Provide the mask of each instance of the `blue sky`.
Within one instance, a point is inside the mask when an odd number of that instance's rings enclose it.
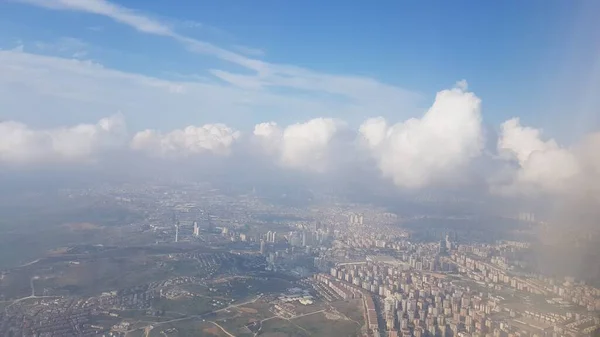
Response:
[[[305,1],[299,2],[259,1],[114,1],[110,5],[169,28],[170,33],[210,44],[243,57],[268,63],[270,68],[280,65],[287,67],[279,78],[257,89],[255,79],[244,78],[243,84],[215,76],[215,70],[231,75],[254,76],[255,71],[210,51],[192,52],[189,44],[165,35],[143,32],[104,13],[93,12],[90,8],[106,2],[86,0],[69,2],[81,4],[67,7],[58,0],[3,1],[0,5],[0,46],[5,50],[21,46],[26,53],[92,61],[107,69],[178,83],[198,83],[228,87],[223,99],[216,99],[205,105],[205,100],[182,99],[173,104],[163,99],[150,109],[142,104],[124,103],[127,87],[116,93],[95,88],[89,95],[106,95],[106,101],[95,99],[86,102],[72,97],[52,97],[47,104],[48,112],[41,111],[39,104],[17,102],[15,89],[7,93],[1,117],[40,126],[87,122],[121,111],[133,129],[154,128],[167,130],[193,124],[223,122],[241,129],[250,129],[255,123],[272,120],[284,124],[321,116],[341,118],[356,126],[367,117],[382,116],[394,122],[419,115],[431,105],[436,92],[451,87],[457,80],[466,79],[470,87],[483,101],[484,121],[493,127],[514,116],[520,116],[525,123],[542,127],[557,137],[566,139],[598,127],[597,100],[590,103],[590,83],[597,83],[598,51],[600,28],[591,15],[600,8],[596,1],[381,1],[376,4],[362,1]],[[330,75],[335,77],[327,85],[345,90],[300,87],[280,83],[286,78],[300,81]],[[350,76],[360,76],[360,81],[374,81],[376,86],[360,82],[346,89]],[[138,89],[130,96],[137,100],[156,93]],[[227,95],[237,95],[235,107],[227,102]],[[312,72],[308,74],[287,71],[292,67]],[[97,86],[112,86],[107,79]],[[64,86],[80,87],[75,81]],[[21,83],[30,93],[31,84]],[[366,97],[353,97],[356,90]],[[65,79],[58,70],[52,75]],[[49,97],[44,91],[40,99]]]
[[[110,160],[115,153],[164,159],[201,157],[200,163],[219,156],[247,164],[250,159],[292,169],[342,176],[349,172],[375,174],[401,188],[409,189],[467,184],[485,185],[497,193],[567,193],[589,189],[598,180],[600,139],[600,49],[600,1],[529,0],[481,1],[206,1],[47,0],[10,0],[0,2],[0,165],[96,163]]]

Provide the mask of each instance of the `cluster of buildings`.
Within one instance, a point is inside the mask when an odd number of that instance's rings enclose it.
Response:
[[[378,315],[372,295],[367,291],[350,283],[338,279],[330,275],[324,274],[315,274],[314,278],[317,283],[313,285],[319,294],[319,295],[328,300],[331,301],[338,299],[348,300],[353,299],[362,299],[362,307],[366,327],[373,332],[380,332],[379,325]]]
[[[237,244],[251,248],[254,255],[267,262],[265,267],[306,276],[315,269],[322,272],[314,276],[314,290],[323,298],[330,300],[361,299],[367,326],[371,333],[392,336],[442,336],[529,337],[592,336],[599,331],[600,289],[570,279],[558,280],[516,271],[526,269],[518,258],[520,250],[529,248],[527,243],[512,241],[473,245],[468,237],[459,240],[453,235],[434,235],[422,241],[412,237],[413,233],[399,225],[401,218],[380,208],[332,203],[315,206],[311,208],[273,205],[251,194],[233,196],[205,186],[190,186],[184,189],[138,187],[134,188],[100,191],[115,198],[115,202],[144,210],[149,215],[138,228],[156,233],[157,242],[176,242],[190,237],[194,240],[209,240],[207,233],[213,233],[221,246],[233,247]],[[155,293],[160,284],[146,289],[138,289],[130,293],[106,294],[90,299],[96,307],[134,308],[147,306],[147,301],[155,296],[178,297],[182,292]],[[213,271],[221,265],[235,262],[230,255],[192,254],[186,258],[194,258],[202,270]],[[546,299],[551,310],[539,310],[533,305],[524,305],[526,294]],[[295,316],[294,306],[282,300],[274,310],[286,317]],[[535,214],[519,213],[516,218],[522,222],[535,223]],[[180,214],[175,226],[169,218],[174,209]],[[281,216],[278,221],[265,220],[261,215]],[[189,279],[184,282],[202,282],[202,279]],[[523,300],[521,308],[512,304]],[[205,231],[200,227],[207,224],[210,230]]]
[[[434,273],[430,274],[406,270],[406,268],[376,263],[346,264],[332,268],[331,275],[339,280],[368,291],[381,297],[384,303],[382,312],[385,322],[385,327],[390,336],[400,335],[405,336],[453,336],[462,331],[473,333],[484,333],[493,328],[491,320],[486,321],[487,317],[496,306],[496,302],[481,294],[475,294],[468,288],[455,285],[443,275]]]
[[[50,337],[56,336],[61,337],[76,336],[95,336],[102,330],[90,323],[92,315],[92,309],[86,305],[84,300],[53,298],[55,299],[35,300],[39,304],[33,306],[22,303],[16,303],[5,308],[0,314],[0,334],[3,336],[29,336]]]
[[[518,275],[510,273],[509,269],[505,262],[499,263],[500,262],[492,263],[481,259],[477,256],[468,254],[469,251],[468,248],[456,252],[451,255],[451,259],[456,265],[459,271],[468,275],[473,279],[481,282],[510,287],[522,291],[545,296],[557,296],[563,300],[579,306],[583,307],[589,311],[600,311],[600,289],[581,283],[577,283],[574,279],[569,278],[562,283],[554,278],[539,277],[533,277],[526,275]]]
[[[505,336],[509,337],[514,336],[591,336],[600,330],[600,318],[588,315],[576,314],[566,316],[529,311],[520,312],[509,305],[505,299],[490,292],[475,289],[474,285],[458,281],[453,277],[442,274],[405,269],[383,263],[341,264],[332,268],[329,276],[319,275],[317,279],[325,283],[343,299],[359,297],[370,298],[372,294],[383,303],[380,313],[389,336]],[[381,331],[383,327],[377,327],[375,319],[377,315],[367,302],[365,311],[370,329]]]
[[[364,215],[362,214],[351,213],[349,216],[349,220],[350,224],[355,225],[363,225],[364,223]]]

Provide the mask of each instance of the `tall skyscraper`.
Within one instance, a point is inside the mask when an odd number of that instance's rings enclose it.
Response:
[[[439,253],[442,254],[446,254],[447,252],[447,241],[445,240],[440,240],[439,245]]]
[[[194,221],[193,231],[193,235],[196,237],[198,237],[200,235],[199,228],[197,221]]]
[[[175,225],[175,241],[177,244],[178,240],[179,224],[179,221],[177,221]]]
[[[260,245],[260,253],[261,255],[265,255],[266,251],[266,244],[264,240],[262,239],[261,238]]]
[[[267,242],[271,242],[272,232],[270,231],[268,231],[266,235],[266,240]]]
[[[211,214],[207,212],[206,214],[206,218],[208,223],[207,231],[210,233],[214,231],[215,229],[215,227],[213,223],[212,224],[212,219],[210,215]]]
[[[268,231],[266,235],[266,242],[275,243],[276,241],[276,236],[277,232],[273,231]]]

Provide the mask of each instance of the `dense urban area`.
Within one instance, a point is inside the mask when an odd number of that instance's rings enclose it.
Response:
[[[323,196],[312,202],[273,202],[295,198],[284,194],[271,198],[262,196],[254,189],[231,191],[203,183],[173,185],[117,184],[83,188],[63,189],[49,197],[45,194],[23,196],[14,203],[53,199],[48,208],[59,209],[35,214],[46,224],[29,227],[22,225],[30,220],[27,208],[12,208],[14,226],[6,229],[0,278],[0,335],[5,336],[324,336],[530,336],[597,336],[600,330],[600,289],[596,285],[573,276],[547,276],[532,269],[532,243],[522,238],[546,225],[527,210],[495,219],[421,214],[400,214],[390,209]],[[511,224],[505,235],[480,223],[493,220]],[[78,209],[63,216],[60,211],[66,209]]]

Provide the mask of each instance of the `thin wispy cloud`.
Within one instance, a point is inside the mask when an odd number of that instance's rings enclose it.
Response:
[[[88,29],[88,30],[96,32],[100,32],[104,31],[104,27],[102,26],[91,26],[86,28]]]
[[[37,41],[33,44],[35,48],[43,52],[53,54],[57,54],[79,59],[88,56],[89,52],[88,53],[89,46],[87,43],[79,39],[71,37],[63,37],[51,42]]]
[[[316,72],[296,66],[280,64],[274,64],[248,57],[215,45],[211,43],[182,35],[174,31],[169,25],[136,11],[102,0],[17,0],[24,3],[57,10],[70,10],[105,16],[115,21],[129,26],[142,33],[172,38],[185,46],[187,50],[201,54],[207,54],[254,71],[254,75],[245,75],[219,70],[220,78],[235,86],[240,84],[244,87],[283,87],[311,91],[318,91],[342,95],[348,98],[361,100],[384,101],[392,102],[393,109],[406,103],[412,103],[421,97],[416,93],[367,78],[356,76],[333,75]]]
[[[170,28],[163,24],[127,8],[102,0],[15,0],[19,2],[56,10],[66,10],[83,12],[105,16],[110,18],[120,23],[128,25],[141,32],[151,34],[166,36],[170,36],[174,34]]]
[[[249,56],[262,57],[266,55],[266,52],[263,50],[258,48],[254,48],[242,45],[234,45],[233,48],[244,54]]]
[[[199,22],[192,20],[184,20],[182,21],[181,22],[181,26],[188,28],[195,28],[195,29],[199,28],[203,28],[206,26],[200,22]]]
[[[376,111],[376,105],[341,102],[335,99],[308,97],[282,93],[274,93],[267,90],[249,91],[245,88],[228,85],[197,76],[172,76],[170,80],[112,69],[96,62],[85,60],[76,61],[68,57],[38,55],[17,50],[0,50],[0,88],[0,104],[5,118],[27,121],[40,121],[40,106],[37,102],[43,101],[43,116],[52,116],[53,123],[61,123],[63,117],[71,115],[90,121],[104,117],[108,112],[123,111],[127,116],[136,121],[139,128],[148,128],[181,126],[186,121],[222,122],[254,125],[257,109],[279,116],[278,120],[305,119],[319,116],[344,115],[350,118],[357,111]]]

